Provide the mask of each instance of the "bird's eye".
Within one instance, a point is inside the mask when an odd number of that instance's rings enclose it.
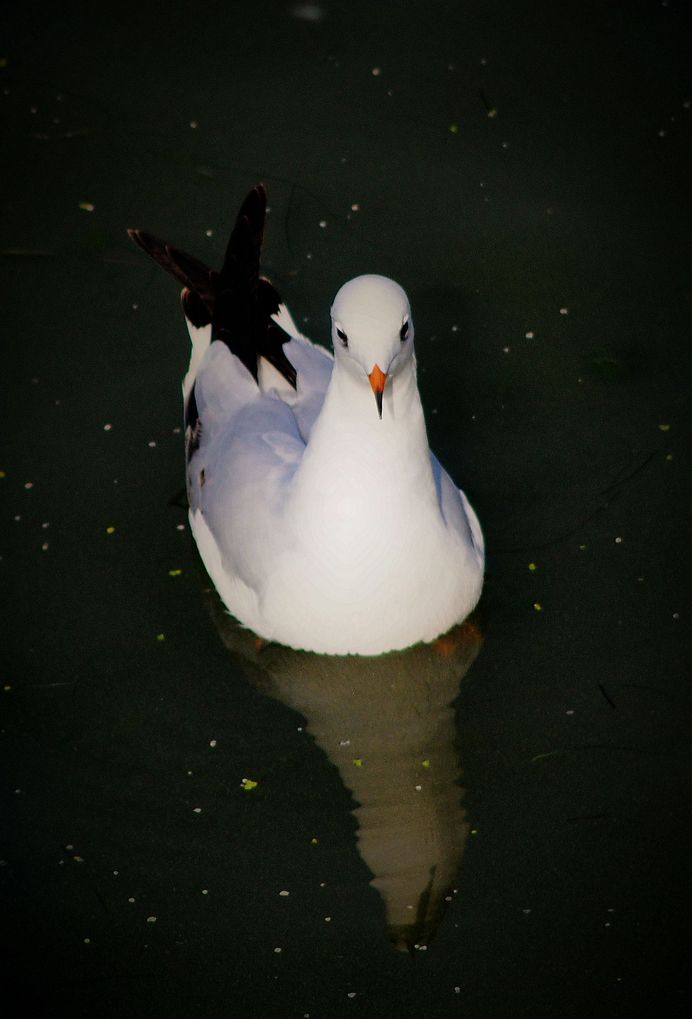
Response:
[[[341,341],[343,346],[346,347],[348,346],[348,338],[346,333],[337,326],[336,329],[337,335]]]
[[[408,334],[409,328],[409,321],[407,318],[402,325],[400,331],[400,338],[402,342],[406,339]]]

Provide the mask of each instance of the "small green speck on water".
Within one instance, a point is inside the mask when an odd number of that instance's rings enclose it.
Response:
[[[449,132],[453,134],[458,134],[459,132],[459,125],[455,123],[454,123],[449,126]]]
[[[156,641],[161,642],[165,641],[165,635],[164,633],[160,633],[156,635]]]
[[[254,789],[258,786],[258,782],[248,778],[243,778],[241,782],[241,787],[246,791],[250,791]]]
[[[353,759],[353,764],[357,767],[362,767],[363,763],[363,759],[362,759],[356,758],[358,759]]]
[[[174,577],[182,575],[182,569],[178,568],[174,569],[170,569],[167,574],[172,577]]]
[[[430,759],[426,759],[421,762],[423,768],[430,768]]]
[[[542,611],[542,606],[539,602],[534,602],[533,605],[534,609],[538,612]]]
[[[116,532],[115,531],[115,527],[113,526],[109,526],[106,528],[106,532],[109,536]]]
[[[534,572],[536,571],[537,567],[536,563],[532,562],[531,561],[528,565],[528,567],[529,571]]]

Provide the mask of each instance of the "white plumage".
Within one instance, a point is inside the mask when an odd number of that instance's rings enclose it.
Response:
[[[229,611],[261,637],[294,647],[324,653],[372,655],[432,640],[465,618],[476,605],[483,585],[484,551],[481,529],[472,507],[430,451],[416,378],[412,317],[405,292],[394,282],[378,275],[360,276],[341,287],[331,308],[334,357],[301,335],[284,305],[275,303],[270,319],[282,329],[283,352],[298,374],[294,390],[290,374],[255,352],[257,369],[232,351],[226,335],[238,314],[237,301],[252,300],[254,272],[241,264],[249,246],[232,240],[220,283],[233,272],[230,322],[194,325],[187,315],[193,348],[183,391],[188,408],[188,490],[191,528],[207,571]],[[255,241],[262,236],[245,202],[245,222]],[[160,261],[147,236],[135,231],[135,239]],[[250,279],[249,298],[237,281]],[[192,393],[197,415],[189,414]],[[167,246],[169,261],[177,251]],[[191,283],[188,263],[185,282]]]

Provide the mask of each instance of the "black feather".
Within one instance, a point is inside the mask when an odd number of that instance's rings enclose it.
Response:
[[[266,191],[259,183],[245,198],[231,233],[221,271],[215,272],[193,256],[141,230],[128,230],[130,237],[184,287],[181,299],[186,316],[195,327],[212,324],[212,340],[223,341],[258,381],[258,358],[262,356],[273,365],[294,389],[297,384],[296,371],[284,353],[283,346],[290,338],[271,318],[278,310],[281,300],[273,285],[260,275],[260,258],[266,210]]]

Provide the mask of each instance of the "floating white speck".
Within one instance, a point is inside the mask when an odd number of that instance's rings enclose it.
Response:
[[[422,790],[422,786],[420,785],[416,785],[415,788],[416,791],[420,791]]]
[[[347,995],[348,998],[352,999],[356,997],[357,992],[348,992]]]
[[[459,994],[461,989],[460,986],[456,985],[455,987],[454,985],[454,992],[457,994]]]
[[[290,892],[287,890],[281,890],[278,894],[282,897],[286,897],[290,895]]]
[[[153,923],[157,922],[157,917],[153,915],[149,916],[148,915],[146,922],[149,923]]]
[[[200,807],[195,807],[194,809],[193,807],[193,812],[199,814],[202,812],[202,808]]]
[[[208,895],[208,889],[202,889],[201,894],[204,895]]]
[[[184,531],[185,529],[185,525],[183,524],[180,524],[176,525],[176,530],[180,531]]]
[[[132,897],[128,897],[128,901],[129,903],[133,903],[137,900],[134,899],[136,898],[131,896]]]
[[[525,338],[529,339],[533,339],[535,335],[533,331],[527,331],[525,334]]]
[[[107,432],[111,431],[112,429],[112,424],[108,423],[107,423],[103,425],[103,430]]]
[[[359,203],[353,203],[351,206],[351,211],[356,212],[360,211],[360,207]]]
[[[157,444],[155,440],[151,440],[148,442],[148,446],[151,448],[155,448]]]
[[[350,742],[350,738],[345,740],[340,740],[339,745],[343,747],[348,746],[350,746],[351,740]]]
[[[508,353],[510,352],[510,348],[509,346],[505,346],[504,348],[503,346],[503,352]]]
[[[310,3],[301,3],[293,6],[290,10],[292,16],[301,20],[312,22],[318,22],[324,18],[324,11],[318,4]]]
[[[91,939],[87,937],[83,939],[84,944],[88,944],[87,945],[91,943]]]
[[[213,748],[217,746],[217,741],[216,739],[212,739],[211,741],[210,739],[209,745],[212,749]]]
[[[205,235],[208,237],[212,237],[213,235],[213,231],[212,229],[208,229],[205,231]]]
[[[43,551],[47,551],[49,547],[49,543],[47,541],[43,543],[41,547]]]
[[[502,148],[506,150],[509,149],[510,145],[511,144],[507,141],[503,141],[502,144]]]
[[[619,536],[615,538],[615,543],[618,544],[622,543],[623,539]]]
[[[567,709],[565,713],[569,716],[574,715],[574,709]]]
[[[561,315],[565,316],[569,314],[569,308],[567,307],[561,307],[559,310],[560,315]]]
[[[531,908],[523,908],[522,911],[523,914],[527,915],[531,913]]]
[[[21,515],[16,515],[15,514],[14,519],[15,522],[19,522],[21,519]]]
[[[276,954],[280,954],[282,952],[282,948],[280,947],[275,947],[274,949],[274,953]]]
[[[119,875],[119,871],[117,870],[113,870],[113,872],[112,872],[114,876],[118,876]]]
[[[373,76],[378,77],[376,76],[380,76],[381,72],[381,69],[378,67],[374,67],[371,72]]]
[[[24,489],[28,490],[32,489],[34,487],[34,483],[32,482],[26,482],[24,485]]]
[[[43,529],[47,529],[50,525],[51,524],[47,521],[45,522],[43,522],[41,526],[42,526]]]
[[[319,223],[320,228],[324,229],[327,225],[327,221],[325,220],[321,220]]]
[[[189,125],[191,129],[196,129],[198,126],[198,122],[195,120],[189,121]]]

